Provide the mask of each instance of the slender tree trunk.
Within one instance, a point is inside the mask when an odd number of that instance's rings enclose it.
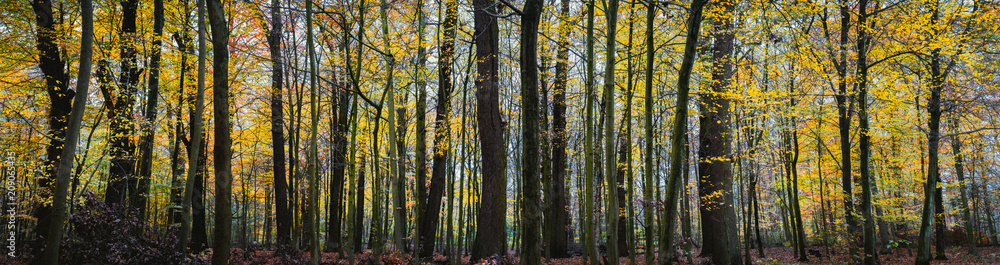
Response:
[[[229,108],[230,103],[229,86],[229,56],[228,51],[229,27],[223,5],[220,0],[208,0],[208,16],[211,24],[213,48],[213,98],[214,120],[214,145],[215,199],[215,225],[213,243],[214,254],[212,260],[214,265],[229,264],[231,241],[232,211],[231,207],[232,183],[231,169],[232,163],[232,142],[230,133]]]
[[[617,168],[616,164],[614,143],[615,105],[615,65],[617,16],[619,4],[618,0],[608,0],[605,12],[607,23],[607,42],[604,87],[604,130],[605,172],[607,183],[607,211],[606,216],[607,220],[606,243],[608,250],[607,254],[612,263],[617,263],[619,256],[618,239],[619,235],[618,224],[620,213],[617,197],[618,189],[616,173]]]
[[[808,261],[808,255],[806,252],[806,238],[805,231],[802,219],[802,213],[799,199],[798,178],[798,171],[797,167],[800,156],[797,128],[797,121],[795,113],[791,113],[791,117],[788,117],[785,134],[786,150],[785,158],[787,163],[787,173],[790,181],[789,185],[790,199],[792,215],[792,221],[796,231],[796,238],[795,238],[798,261],[803,262]],[[794,65],[791,65],[789,87],[789,109],[794,110],[796,106],[795,81]]]
[[[140,127],[139,159],[139,173],[136,190],[139,196],[132,202],[133,208],[139,209],[138,217],[143,221],[147,220],[146,211],[152,173],[153,148],[156,128],[155,128],[159,95],[159,79],[162,43],[164,22],[164,13],[163,0],[154,0],[154,37],[149,61],[148,92],[145,111],[143,115],[144,119]]]
[[[317,89],[318,73],[315,51],[313,25],[313,0],[308,0],[306,3],[306,14],[307,42],[306,42],[310,97],[310,121],[309,148],[307,157],[308,183],[308,201],[306,204],[306,217],[303,221],[305,224],[309,250],[310,264],[317,265],[321,259],[320,255],[318,218],[319,214],[318,197],[319,197],[318,154],[318,129],[319,115]]]
[[[446,164],[450,148],[449,135],[449,125],[450,95],[453,88],[452,75],[452,67],[454,59],[454,51],[457,28],[457,0],[445,1],[446,9],[444,26],[444,37],[441,49],[441,60],[438,73],[439,84],[438,91],[438,104],[436,108],[435,123],[433,166],[430,184],[430,192],[427,198],[426,207],[420,225],[421,237],[420,235],[421,245],[419,253],[420,257],[432,257],[435,243],[435,228],[439,225],[441,202],[445,187]]]
[[[422,231],[423,221],[426,217],[425,215],[427,199],[427,192],[426,188],[427,178],[427,151],[426,101],[426,49],[424,46],[426,22],[424,11],[424,0],[417,0],[416,3],[418,43],[416,68],[417,98],[415,114],[416,122],[415,135],[416,133],[415,146],[415,170],[416,175],[415,194],[416,192],[415,215],[414,252],[417,260],[426,259],[427,256],[423,255],[421,247],[423,240]]]
[[[584,145],[585,161],[585,195],[584,193],[585,203],[584,212],[586,216],[584,227],[584,254],[587,258],[585,264],[595,264],[599,263],[595,247],[595,222],[594,199],[595,195],[594,190],[594,178],[595,174],[594,165],[598,161],[595,159],[594,134],[594,107],[595,103],[594,80],[595,73],[594,58],[594,18],[595,0],[591,0],[587,2],[587,43],[586,49],[587,54],[586,85],[586,91],[585,141]]]
[[[188,60],[188,53],[194,54],[194,48],[192,46],[190,37],[186,29],[183,31],[178,31],[173,34],[180,56],[180,69],[177,101],[176,109],[173,109],[174,126],[173,145],[171,153],[171,177],[172,175],[171,203],[176,206],[171,212],[170,224],[183,222],[183,195],[185,191],[185,183],[180,182],[185,173],[184,161],[180,154],[180,147],[182,144],[189,145],[190,142],[185,143],[182,121],[183,106],[185,101],[185,90],[191,85],[188,82],[188,71],[191,67]],[[190,24],[190,16],[189,3],[185,2],[184,7],[184,16],[183,20],[185,25]]]
[[[81,0],[82,32],[80,54],[80,64],[75,97],[65,133],[64,144],[60,157],[59,164],[56,168],[56,183],[52,200],[53,215],[49,223],[48,234],[44,236],[46,241],[44,255],[40,256],[35,256],[37,260],[32,261],[39,264],[54,265],[59,263],[60,250],[59,246],[64,234],[64,224],[66,217],[67,194],[70,183],[70,177],[76,155],[76,149],[80,134],[82,118],[86,108],[91,72],[93,49],[93,38],[94,34],[93,19],[93,8],[91,0]]]
[[[190,146],[188,150],[188,162],[187,175],[182,202],[182,223],[177,247],[178,251],[186,253],[189,249],[189,240],[193,238],[195,243],[200,243],[198,235],[205,230],[192,224],[193,214],[192,207],[196,200],[199,206],[201,197],[194,198],[196,185],[202,183],[197,180],[201,173],[201,158],[205,156],[203,152],[203,122],[206,62],[206,41],[205,0],[198,0],[198,7],[198,70],[198,90],[196,94],[195,109],[190,113],[192,122],[190,133]],[[201,251],[202,245],[196,244],[191,250]],[[193,225],[195,232],[191,232]]]
[[[283,77],[284,71],[281,43],[283,36],[283,25],[281,17],[281,4],[279,0],[271,0],[271,29],[268,36],[268,42],[270,51],[272,71],[271,80],[271,96],[270,100],[271,114],[271,132],[273,168],[274,202],[276,211],[275,216],[277,228],[277,243],[279,249],[288,248],[290,243],[291,214],[288,206],[285,161],[285,141],[283,129],[283,108],[282,103]]]
[[[952,137],[951,142],[952,152],[954,156],[954,162],[955,172],[959,183],[960,199],[963,223],[966,233],[967,242],[966,243],[969,255],[974,256],[978,256],[976,242],[977,238],[972,225],[973,221],[971,217],[967,193],[966,189],[968,185],[965,178],[965,160],[962,151],[962,140],[957,134]],[[956,134],[959,130],[958,118],[956,113],[953,113],[950,118],[950,127]]]
[[[506,180],[504,176],[504,152],[503,132],[506,125],[502,120],[499,108],[499,47],[497,19],[491,15],[496,13],[495,3],[488,0],[474,0],[475,37],[477,64],[476,92],[478,106],[477,113],[480,138],[482,169],[482,192],[477,220],[477,230],[470,260],[476,260],[496,254],[502,256],[506,255],[505,215],[506,211]]]
[[[678,74],[677,89],[677,100],[671,134],[671,153],[669,177],[666,188],[664,220],[665,224],[661,228],[659,236],[664,239],[660,247],[660,256],[656,264],[667,264],[671,261],[674,226],[676,222],[677,202],[677,192],[682,176],[682,172],[684,136],[687,132],[687,117],[691,74],[693,69],[703,9],[707,1],[703,0],[693,0],[690,7],[691,11],[687,20],[687,25],[684,54],[681,66]],[[651,130],[647,124],[647,133]],[[729,251],[723,245],[724,251]],[[649,36],[646,40],[651,43]],[[647,88],[647,93],[651,89]],[[702,214],[703,218],[707,215]],[[649,161],[647,157],[647,166]]]
[[[654,183],[653,157],[654,153],[653,136],[653,120],[652,116],[653,108],[653,94],[652,96],[655,52],[654,41],[654,21],[656,13],[656,6],[651,2],[646,4],[646,18],[645,37],[646,53],[644,84],[644,112],[643,116],[644,124],[644,163],[643,176],[644,174],[643,198],[645,202],[643,205],[644,218],[645,258],[645,264],[652,264],[655,256],[654,251],[654,213],[652,187]],[[660,253],[665,256],[665,251]]]

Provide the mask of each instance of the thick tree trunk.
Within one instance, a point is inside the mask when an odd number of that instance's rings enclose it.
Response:
[[[139,194],[136,189],[139,181],[134,174],[135,166],[135,144],[131,139],[134,132],[133,115],[136,93],[141,71],[138,65],[138,51],[136,50],[138,38],[136,31],[136,20],[138,4],[138,0],[120,1],[122,8],[122,19],[120,37],[121,41],[120,64],[121,69],[118,76],[118,87],[113,91],[101,91],[109,103],[108,112],[112,134],[109,141],[111,146],[110,152],[111,158],[109,169],[109,177],[105,197],[105,203],[109,205],[117,205],[128,208],[127,211],[137,211],[142,207],[137,207]]]
[[[872,190],[871,157],[870,131],[867,96],[868,92],[868,69],[867,54],[871,39],[869,30],[872,25],[868,25],[868,0],[860,0],[858,4],[860,11],[858,16],[857,31],[858,36],[857,41],[858,52],[857,63],[859,115],[859,159],[860,163],[859,167],[862,190],[861,208],[863,221],[863,246],[864,252],[863,261],[865,265],[873,265],[878,263],[878,254],[875,243],[875,221],[872,215]]]
[[[523,183],[522,218],[521,264],[541,264],[541,254],[542,243],[540,239],[542,219],[540,185],[539,114],[539,96],[537,48],[538,29],[541,15],[544,9],[544,0],[526,0],[524,5],[521,26],[520,62],[522,123],[523,153],[521,170]]]
[[[928,67],[931,74],[930,94],[927,105],[929,114],[928,127],[928,173],[924,189],[924,198],[918,242],[918,252],[915,264],[920,265],[926,265],[930,263],[931,257],[931,226],[935,224],[936,243],[936,255],[933,259],[946,259],[944,245],[943,215],[939,214],[943,205],[940,201],[941,188],[938,183],[940,181],[939,154],[941,134],[940,128],[942,100],[941,98],[945,80],[950,66],[942,70],[940,47],[931,51]],[[939,13],[938,6],[934,5],[929,24],[938,25]],[[937,35],[937,29],[933,33]]]
[[[38,187],[42,190],[41,195],[45,198],[51,197],[56,179],[57,168],[59,164],[64,145],[62,140],[66,135],[66,129],[71,109],[71,103],[75,95],[73,91],[68,89],[69,77],[64,70],[65,65],[57,41],[59,37],[56,28],[58,23],[54,16],[51,0],[32,1],[32,7],[35,14],[36,38],[36,47],[39,52],[39,67],[43,75],[46,91],[49,97],[50,103],[47,115],[49,128],[47,133],[50,140],[46,148],[46,157],[44,163],[45,174],[37,180]],[[35,205],[34,216],[38,219],[34,231],[36,236],[33,246],[45,246],[45,240],[40,236],[48,236],[53,214],[53,206],[43,203]],[[32,255],[38,257],[44,255],[44,247],[33,247]]]
[[[846,0],[841,0],[839,4],[841,19],[838,55],[835,62],[835,67],[838,77],[838,93],[835,98],[837,104],[841,162],[841,178],[842,192],[847,228],[847,242],[850,257],[857,263],[861,262],[859,252],[861,226],[855,212],[855,206],[853,196],[851,144],[850,122],[853,110],[853,96],[848,94],[847,85],[847,55],[848,35],[850,31],[850,7]]]
[[[711,258],[714,264],[740,264],[737,221],[733,207],[732,174],[728,158],[731,154],[730,133],[729,123],[731,118],[730,109],[730,101],[727,97],[733,73],[732,69],[733,37],[732,27],[733,3],[719,2],[720,7],[725,11],[713,17],[713,26],[715,42],[713,49],[713,59],[711,91],[701,96],[700,104],[701,112],[700,116],[699,181],[699,190],[703,245],[701,256]]]
[[[504,149],[503,132],[506,124],[502,119],[499,108],[499,47],[497,19],[492,15],[496,13],[495,3],[488,0],[474,0],[475,37],[477,64],[476,92],[478,109],[477,114],[480,137],[482,169],[482,192],[477,219],[477,229],[470,260],[476,260],[494,255],[506,256],[506,224],[505,220],[506,210],[506,180],[504,176]]]
[[[552,178],[551,189],[545,196],[551,209],[551,215],[545,217],[545,221],[552,224],[546,224],[548,231],[551,235],[545,244],[550,248],[550,258],[565,258],[569,256],[567,242],[571,233],[567,228],[569,224],[566,195],[566,182],[568,167],[567,156],[566,101],[566,95],[568,72],[569,44],[568,37],[569,25],[560,24],[558,49],[557,54],[553,96],[552,127],[551,141],[552,145]],[[560,16],[565,22],[569,15],[569,0],[561,0]]]

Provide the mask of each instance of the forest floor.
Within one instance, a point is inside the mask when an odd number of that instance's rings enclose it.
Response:
[[[788,247],[775,247],[764,249],[765,258],[760,258],[755,248],[751,253],[753,264],[799,264],[806,265],[845,264],[849,263],[846,249],[834,249],[834,255],[827,256],[824,248],[810,248],[823,254],[823,258],[810,255],[808,262],[798,262],[794,256],[793,249]],[[935,260],[930,264],[1000,264],[1000,247],[978,247],[979,257],[967,256],[966,248],[950,247],[946,252],[949,260]],[[287,256],[282,257],[273,255],[273,251],[258,251],[250,257],[240,253],[240,250],[234,250],[233,264],[286,264],[302,262],[308,263],[308,253],[302,253],[294,262]],[[914,264],[916,249],[898,249],[889,254],[880,255],[881,264]],[[409,257],[392,254],[384,254],[381,260],[381,264],[408,264]],[[340,259],[338,253],[325,253],[321,264],[348,264],[345,259]],[[545,264],[583,264],[583,258],[578,256],[570,258],[552,260]],[[509,257],[491,261],[487,261],[476,264],[517,264],[519,258],[513,257]],[[372,258],[370,252],[355,255],[356,264],[369,264]],[[448,264],[446,256],[437,255],[432,262],[424,262],[421,264]],[[644,257],[641,253],[636,255],[634,264],[645,265]],[[695,264],[703,264],[708,259],[697,257],[697,250],[692,259]],[[619,264],[632,264],[627,256],[619,259]],[[681,257],[679,261],[673,264],[689,264],[686,257]],[[469,264],[469,256],[464,256],[461,264]]]
[[[823,254],[823,258],[810,255],[808,262],[798,262],[794,257],[793,249],[788,247],[774,247],[764,249],[765,258],[760,258],[755,248],[751,253],[753,264],[797,264],[806,265],[849,264],[845,249],[835,249],[833,256],[825,256],[826,250],[820,247],[809,248]],[[233,249],[230,261],[235,265],[309,264],[309,252],[301,252],[293,255],[285,254],[278,254],[270,250],[245,251],[241,249]],[[946,250],[949,260],[935,260],[930,264],[953,264],[957,265],[1000,264],[1000,246],[978,247],[979,257],[968,256],[964,247],[951,247]],[[892,253],[880,255],[880,260],[882,265],[899,264],[913,264],[915,259],[915,249],[896,249]],[[382,254],[379,264],[393,265],[411,264],[412,258],[408,255],[400,255],[396,253]],[[210,250],[188,258],[180,264],[208,264],[211,259]],[[349,264],[346,258],[340,258],[338,253],[324,253],[320,264]],[[519,260],[512,252],[509,256],[492,260],[481,261],[474,264],[517,264]],[[544,263],[557,265],[568,264],[583,264],[583,257],[577,256],[572,258],[554,259]],[[375,264],[370,251],[355,255],[355,264]],[[20,255],[19,258],[0,257],[0,263],[13,264],[28,264],[30,260],[26,257]],[[619,258],[619,264],[632,264],[645,265],[644,254],[640,253],[635,256],[635,263],[631,263],[628,257]],[[431,261],[427,261],[420,263],[426,265],[449,264],[446,256],[438,255]],[[695,250],[692,264],[705,264],[708,260],[704,258],[697,257],[699,250]],[[682,256],[675,264],[689,264],[686,256]],[[469,256],[463,256],[461,264],[469,264]],[[169,262],[160,261],[154,264],[169,264]]]

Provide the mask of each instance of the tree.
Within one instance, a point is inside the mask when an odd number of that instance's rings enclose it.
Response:
[[[154,0],[154,36],[151,53],[149,60],[148,92],[144,115],[144,123],[140,125],[139,162],[139,174],[137,182],[136,190],[141,196],[137,196],[133,206],[139,209],[139,217],[141,221],[146,219],[146,208],[152,174],[153,147],[155,136],[155,130],[154,126],[157,115],[157,108],[160,92],[160,67],[164,21],[164,13],[163,0]]]
[[[541,243],[540,239],[542,219],[541,212],[540,176],[539,123],[539,95],[537,49],[537,37],[540,18],[544,8],[544,0],[526,0],[524,6],[521,21],[521,42],[520,46],[522,127],[523,149],[522,163],[523,199],[522,215],[523,219],[521,224],[523,231],[521,247],[522,251],[521,264],[541,264]]]
[[[213,48],[213,83],[214,127],[214,154],[215,186],[215,224],[212,263],[216,265],[229,264],[231,241],[232,211],[231,207],[232,183],[231,169],[232,165],[232,142],[230,133],[229,108],[230,103],[229,92],[229,56],[228,52],[229,36],[229,28],[223,5],[220,0],[208,0],[207,5],[208,16],[211,25]]]
[[[697,48],[703,9],[707,0],[693,0],[690,7],[690,11],[687,22],[684,54],[677,81],[677,101],[670,138],[671,142],[670,165],[669,177],[667,182],[664,215],[665,224],[660,230],[659,236],[663,241],[660,246],[660,256],[656,264],[668,264],[671,260],[670,256],[673,251],[673,233],[676,222],[677,205],[679,184],[682,176],[684,149],[684,136],[687,132],[687,117],[691,75]],[[651,42],[647,36],[647,43]],[[651,130],[647,127],[647,133]],[[647,91],[651,90],[647,86]]]
[[[502,121],[499,106],[499,35],[497,21],[493,15],[497,10],[494,2],[487,0],[474,0],[475,37],[477,70],[476,84],[477,109],[482,169],[481,193],[479,209],[477,217],[477,229],[470,260],[476,260],[496,254],[502,256],[506,254],[505,218],[506,208],[506,180],[504,176],[504,150],[503,133],[507,123]]]
[[[195,236],[191,233],[194,219],[192,215],[198,216],[192,210],[192,204],[196,201],[200,204],[201,198],[195,191],[197,185],[202,183],[196,178],[203,175],[201,169],[203,153],[203,123],[206,61],[206,39],[205,0],[198,0],[198,7],[198,79],[198,90],[196,94],[195,109],[191,113],[192,123],[190,133],[190,147],[188,151],[188,167],[182,203],[182,220],[177,249],[181,252],[187,252],[190,239],[195,237],[195,244],[199,242],[197,235],[205,230],[195,226]],[[197,244],[194,250],[200,251],[201,245]],[[204,209],[195,207],[203,213]],[[204,219],[197,222],[203,223]]]
[[[647,2],[645,36],[646,53],[644,84],[644,106],[645,110],[643,115],[644,125],[644,160],[643,173],[644,177],[643,196],[645,200],[649,201],[653,199],[652,189],[653,183],[653,156],[654,152],[653,137],[653,121],[652,117],[653,109],[653,94],[652,96],[655,52],[654,43],[654,21],[656,14],[656,5],[652,2]],[[652,250],[654,245],[654,213],[652,205],[644,204],[644,225],[645,249]],[[645,257],[645,264],[653,264],[654,255],[648,253]],[[665,250],[666,246],[661,246],[661,250]],[[660,258],[665,259],[665,256]],[[665,251],[659,253],[666,253]]]
[[[421,233],[420,237],[421,243],[419,257],[432,257],[435,243],[435,233],[440,217],[442,197],[445,190],[445,184],[446,164],[450,147],[448,139],[450,126],[448,122],[450,105],[450,97],[453,86],[451,78],[457,27],[457,11],[458,5],[457,1],[445,1],[446,7],[444,25],[444,37],[441,49],[441,60],[439,66],[438,76],[439,82],[437,94],[438,95],[435,119],[434,147],[432,176],[430,182],[430,191],[426,201],[423,216],[419,225]]]
[[[275,217],[277,228],[277,241],[280,249],[289,247],[290,241],[291,214],[288,205],[284,147],[285,143],[284,132],[282,97],[283,81],[283,57],[281,47],[283,24],[281,18],[281,3],[277,0],[271,0],[271,27],[268,37],[268,41],[272,67],[271,84],[271,97],[270,101],[271,111],[271,129],[273,168],[274,201],[276,212]]]
[[[46,148],[45,167],[45,174],[38,181],[38,186],[42,192],[42,197],[48,199],[53,195],[57,177],[58,167],[64,146],[62,139],[66,138],[66,129],[71,111],[71,103],[75,95],[73,91],[68,88],[69,82],[69,77],[63,69],[65,66],[58,43],[57,21],[53,13],[51,1],[44,0],[32,2],[32,8],[34,12],[36,32],[35,41],[39,54],[38,65],[42,72],[46,90],[50,103],[47,115],[49,128],[47,133],[50,139]],[[38,219],[34,231],[37,236],[49,235],[55,209],[50,205],[41,202],[35,206],[34,216]],[[43,248],[32,248],[33,256],[43,256]],[[39,236],[35,241],[35,245],[44,246],[46,241]]]
[[[605,13],[607,21],[607,37],[606,62],[604,92],[604,109],[605,141],[604,145],[605,157],[605,174],[607,195],[606,200],[607,204],[606,223],[608,228],[606,232],[607,237],[606,245],[608,250],[607,254],[611,262],[617,262],[619,256],[618,241],[618,218],[622,214],[619,208],[617,197],[618,187],[616,173],[617,168],[615,160],[614,129],[615,100],[614,96],[615,86],[615,73],[616,33],[618,10],[618,0],[608,0]]]
[[[48,233],[45,237],[45,255],[35,256],[38,264],[54,265],[59,263],[60,251],[60,246],[64,233],[64,222],[66,218],[67,192],[75,158],[76,148],[80,134],[81,124],[86,106],[89,93],[90,76],[93,51],[93,38],[94,34],[93,17],[93,6],[90,0],[80,0],[82,21],[82,30],[80,54],[80,64],[77,82],[77,89],[66,129],[64,143],[56,175],[56,183],[53,196],[52,210],[54,210],[53,216],[49,223]]]
[[[568,163],[567,158],[567,147],[568,137],[566,115],[566,93],[568,77],[569,43],[568,38],[570,27],[568,22],[569,18],[569,0],[561,0],[559,34],[558,41],[553,99],[552,139],[552,182],[549,189],[545,193],[546,205],[550,207],[544,219],[546,228],[544,233],[551,233],[549,241],[544,243],[550,248],[550,258],[568,258],[567,245],[569,231],[567,231],[568,217],[566,193],[566,183]]]
[[[109,182],[106,189],[105,202],[109,205],[118,205],[129,211],[140,211],[145,205],[139,205],[141,194],[137,191],[138,180],[135,175],[135,145],[131,138],[134,133],[132,113],[135,103],[135,98],[142,69],[138,66],[138,43],[137,26],[136,21],[138,5],[138,0],[127,0],[120,2],[122,10],[122,17],[120,36],[120,69],[117,87],[111,86],[101,86],[106,103],[112,132],[110,139],[111,150],[110,154],[112,158],[109,167]]]
[[[731,117],[730,100],[727,95],[733,74],[733,32],[732,19],[735,2],[717,2],[719,10],[712,18],[713,31],[715,42],[712,51],[712,77],[711,90],[701,95],[700,102],[699,133],[700,147],[698,152],[699,170],[699,193],[703,243],[701,256],[710,258],[714,264],[741,264],[738,248],[739,244],[732,190],[732,175],[731,166],[728,158],[731,154],[730,131],[729,125]],[[673,146],[681,143],[672,143]],[[668,192],[673,190],[668,187]]]

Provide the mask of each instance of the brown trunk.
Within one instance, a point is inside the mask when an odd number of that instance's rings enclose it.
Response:
[[[505,150],[503,134],[506,122],[502,120],[499,107],[499,48],[497,19],[492,14],[496,13],[495,3],[488,0],[474,0],[475,34],[477,70],[478,75],[475,81],[477,102],[478,107],[477,111],[482,167],[482,185],[476,234],[472,249],[471,261],[495,255],[506,256],[506,180],[504,176],[504,162]]]

